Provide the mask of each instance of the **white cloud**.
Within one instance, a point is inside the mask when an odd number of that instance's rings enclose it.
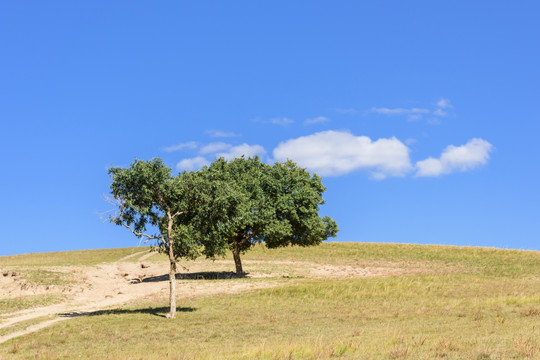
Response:
[[[427,109],[421,108],[388,108],[384,107],[382,108],[372,108],[371,111],[377,113],[387,115],[401,115],[408,114],[412,115],[417,114],[423,114],[431,112]]]
[[[458,171],[467,171],[482,165],[486,164],[489,159],[489,154],[494,146],[485,140],[478,138],[473,138],[464,145],[460,146],[449,145],[442,153],[439,159],[431,158],[416,162],[416,167],[417,171],[415,177],[439,176],[443,174],[447,174]]]
[[[176,168],[180,171],[186,170],[187,171],[191,171],[199,169],[206,165],[210,165],[207,159],[201,156],[197,156],[199,157],[184,159],[176,164]]]
[[[323,116],[318,116],[318,117],[306,119],[304,123],[307,124],[323,123],[328,121],[329,120],[327,117]]]
[[[369,170],[374,178],[384,178],[388,176],[403,176],[412,169],[407,146],[394,137],[390,138],[384,138],[373,141],[367,136],[356,136],[348,132],[338,131],[325,131],[310,135],[288,140],[279,144],[272,153],[276,161],[283,161],[290,159],[296,162],[301,166],[324,176],[337,176],[357,170]]]
[[[205,145],[199,151],[200,154],[204,154],[213,153],[229,149],[233,146],[232,145],[222,142],[216,142]]]
[[[185,148],[190,149],[194,149],[197,147],[197,143],[192,141],[193,142],[182,143],[163,148],[163,151],[168,152],[172,152],[180,150]]]
[[[243,156],[250,157],[257,156],[255,155],[261,156],[267,153],[261,145],[250,145],[245,143],[238,145],[234,146],[230,144],[222,142],[215,142],[206,145],[202,147],[199,151],[200,154],[214,154],[216,158],[222,157],[229,160]]]
[[[430,109],[417,107],[409,108],[398,108],[378,107],[374,107],[369,110],[370,112],[390,116],[407,116],[407,121],[416,121],[427,117],[427,123],[434,125],[438,125],[442,123],[440,118],[450,116],[452,111],[451,110],[453,107],[449,99],[441,98],[435,103],[436,107]]]
[[[266,153],[265,149],[259,145],[249,145],[243,142],[243,144],[235,146],[230,147],[227,152],[218,153],[215,157],[222,157],[228,160],[241,157],[242,155],[246,157],[253,157],[257,155],[261,156]]]
[[[403,114],[408,112],[407,109],[399,108],[393,108],[395,109],[387,108],[371,108],[371,112],[373,112],[388,115],[398,115]]]
[[[443,98],[442,98],[438,100],[436,104],[437,106],[438,107],[442,109],[447,108],[452,108],[452,106],[450,100]]]
[[[216,138],[236,137],[240,136],[240,135],[233,132],[232,132],[217,130],[210,130],[205,132],[211,136],[211,137]]]

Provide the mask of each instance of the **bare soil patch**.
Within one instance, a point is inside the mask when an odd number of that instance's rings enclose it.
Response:
[[[26,281],[21,277],[26,268],[16,267],[1,272],[0,277],[0,290],[3,298],[14,298],[42,294],[63,294],[61,302],[46,306],[36,307],[15,312],[0,314],[0,329],[8,329],[24,322],[49,316],[55,318],[31,324],[25,329],[12,332],[0,337],[0,343],[41,329],[57,322],[71,318],[70,314],[83,314],[103,310],[136,300],[147,299],[164,302],[168,297],[168,262],[146,261],[155,254],[144,251],[127,256],[113,263],[105,263],[94,266],[43,266],[38,269],[50,273],[63,274],[73,281],[59,285],[49,285]],[[245,269],[249,270],[244,279],[239,279],[231,271],[235,264],[230,260],[209,261],[182,263],[177,279],[178,299],[185,299],[222,294],[238,293],[282,285],[284,278],[297,278],[318,279],[322,278],[337,279],[395,275],[430,271],[421,265],[415,266],[400,267],[395,264],[377,264],[373,266],[335,265],[296,261],[271,261],[249,260],[244,261]]]

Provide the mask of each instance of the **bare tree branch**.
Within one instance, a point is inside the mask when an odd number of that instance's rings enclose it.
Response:
[[[154,235],[150,235],[142,232],[135,231],[124,219],[124,215],[125,203],[122,199],[116,198],[116,197],[112,199],[107,196],[107,201],[112,204],[114,204],[120,209],[119,214],[112,218],[118,218],[122,225],[128,229],[135,235],[138,237],[143,237],[147,239],[142,242],[147,243],[151,240],[158,240],[165,244],[167,244],[164,237],[159,237]]]
[[[120,217],[121,222],[123,226],[127,228],[135,235],[139,237],[144,237],[148,238],[143,242],[146,243],[149,241],[154,239],[162,241],[164,243],[166,243],[165,239],[162,237],[158,237],[153,235],[149,235],[141,232],[137,232]]]
[[[103,199],[109,204],[113,206],[113,208],[105,211],[101,212],[98,213],[101,221],[104,222],[110,221],[110,220],[112,216],[108,214],[114,213],[115,215],[118,211],[118,207],[122,204],[119,200],[112,198],[107,195],[102,195]]]
[[[172,215],[172,218],[176,218],[174,217],[181,215],[185,213],[185,211],[180,211],[176,212],[176,213]]]

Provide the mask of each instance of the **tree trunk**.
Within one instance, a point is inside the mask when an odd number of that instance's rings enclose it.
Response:
[[[174,318],[176,314],[176,262],[172,256],[172,261],[170,257],[170,270],[169,274],[170,288],[170,295],[169,299],[170,303],[170,311],[167,317],[170,318]]]
[[[170,295],[169,299],[170,303],[170,311],[167,317],[170,318],[174,318],[176,314],[176,261],[174,255],[174,249],[172,237],[172,230],[173,220],[171,216],[169,216],[168,229],[168,244],[170,267],[169,277],[170,287]]]
[[[232,250],[234,261],[235,261],[236,275],[241,277],[244,273],[243,272],[241,260],[240,255],[240,245],[235,240],[234,245]]]

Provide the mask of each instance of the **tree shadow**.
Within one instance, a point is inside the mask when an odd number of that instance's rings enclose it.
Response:
[[[233,272],[225,271],[218,272],[219,271],[207,272],[183,273],[176,273],[176,280],[224,280],[231,279],[246,278],[248,273],[246,273],[239,275]],[[143,278],[141,282],[154,282],[169,281],[169,274],[154,276]]]
[[[109,315],[132,314],[150,314],[156,316],[165,318],[170,309],[169,307],[158,307],[156,308],[128,309],[118,309],[102,310],[85,312],[85,311],[78,312],[74,312],[60,313],[59,316],[66,318],[72,318],[82,316],[92,316]],[[192,312],[197,310],[197,308],[189,307],[177,307],[177,312]]]

